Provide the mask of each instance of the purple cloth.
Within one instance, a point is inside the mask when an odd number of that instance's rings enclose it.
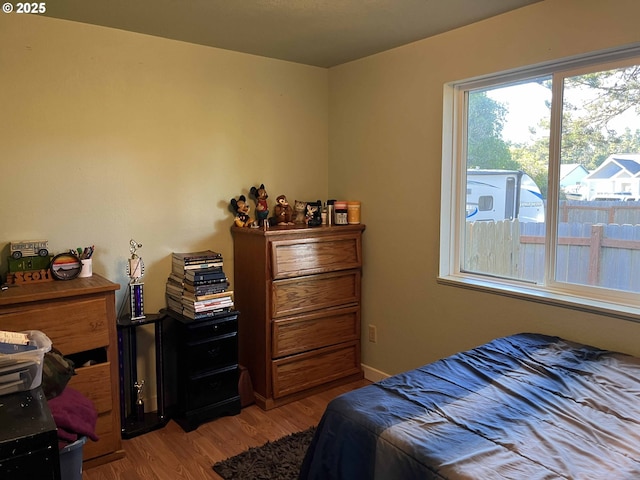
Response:
[[[97,419],[97,412],[91,400],[73,388],[66,387],[60,395],[49,400],[48,404],[57,427],[59,440],[66,442],[75,442],[79,437],[86,436],[95,442],[99,439],[95,431]]]

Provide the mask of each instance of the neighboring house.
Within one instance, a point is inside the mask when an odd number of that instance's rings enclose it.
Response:
[[[580,190],[585,200],[640,200],[640,154],[613,154],[608,157],[599,167],[584,177],[583,186]]]
[[[583,180],[590,172],[581,164],[562,164],[560,170],[560,188],[564,191],[568,198],[572,197],[578,199],[579,193]]]

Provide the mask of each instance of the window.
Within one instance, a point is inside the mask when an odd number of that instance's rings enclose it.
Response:
[[[640,319],[640,162],[640,46],[632,47],[481,78],[457,82],[445,87],[440,270],[440,281],[457,283],[551,301]]]

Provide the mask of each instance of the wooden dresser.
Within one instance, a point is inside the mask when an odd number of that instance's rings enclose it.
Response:
[[[116,331],[115,292],[121,287],[95,274],[88,278],[78,278],[66,281],[54,281],[14,286],[0,293],[0,329],[13,331],[40,330],[52,340],[53,346],[64,355],[74,360],[77,373],[68,384],[92,400],[98,412],[96,432],[100,438],[98,442],[88,441],[83,448],[84,468],[124,457],[121,443],[119,399],[118,349]],[[92,365],[84,367],[84,363],[90,361]]]
[[[264,409],[270,409],[338,384],[352,381],[363,377],[360,362],[360,334],[362,247],[363,225],[310,227],[272,227],[268,230],[232,227],[234,243],[234,298],[236,308],[240,311],[239,336],[239,362],[249,370],[257,404]]]

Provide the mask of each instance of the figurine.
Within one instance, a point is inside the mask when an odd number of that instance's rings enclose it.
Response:
[[[246,200],[246,198],[244,195],[240,195],[237,200],[234,198],[231,199],[230,204],[230,208],[236,215],[234,220],[234,224],[239,227],[251,227],[253,221],[249,215],[250,207]]]
[[[294,203],[294,210],[295,214],[294,221],[295,224],[302,224],[307,225],[306,210],[307,206],[306,202],[295,200]]]
[[[276,203],[274,215],[273,219],[277,225],[293,225],[292,219],[293,211],[285,195],[281,195],[276,198]]]
[[[307,225],[311,227],[318,226],[322,224],[321,208],[322,204],[320,200],[314,202],[306,202],[306,217]]]
[[[269,214],[268,205],[267,201],[268,195],[263,183],[258,187],[251,187],[250,193],[256,200],[256,215],[259,226],[262,226],[267,219]]]
[[[136,400],[135,404],[136,406],[136,410],[135,414],[138,421],[144,420],[144,402],[143,389],[145,381],[141,380],[134,383],[134,387],[136,391]]]

